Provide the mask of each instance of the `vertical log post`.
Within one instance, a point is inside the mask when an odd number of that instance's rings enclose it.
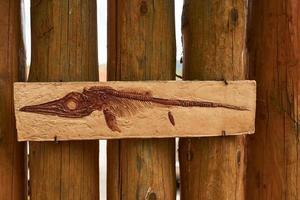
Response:
[[[98,81],[97,45],[96,0],[83,0],[79,1],[63,0],[31,0],[31,7],[32,37],[32,63],[29,77],[29,81]],[[74,142],[30,142],[30,168],[31,190],[31,200],[41,200],[68,199],[70,200],[83,199],[99,200],[99,184],[98,141],[78,141]]]
[[[1,0],[0,3],[0,78],[0,153],[0,199],[13,200],[25,199],[25,190],[26,186],[25,181],[25,162],[24,164],[25,152],[24,143],[17,143],[13,103],[13,82],[22,80],[22,75],[20,72],[19,53],[21,48],[20,11],[20,0]]]
[[[152,80],[175,79],[175,61],[176,57],[175,52],[175,35],[174,4],[174,0],[158,1],[135,0],[129,1],[113,0],[108,2],[108,80]],[[176,188],[175,179],[175,139],[127,139],[129,140],[109,141],[108,146],[108,199],[116,200],[123,199],[175,199]]]
[[[262,0],[260,1],[251,1],[250,7],[248,33],[249,64],[250,70],[250,78],[257,80],[257,100],[256,131],[255,135],[249,137],[248,148],[248,156],[249,162],[247,168],[247,199],[254,199],[258,200],[269,199],[300,199],[300,159],[299,154],[300,146],[299,140],[300,88],[300,34],[299,30],[300,24],[300,2],[297,0]]]
[[[242,0],[226,1],[212,0],[205,1],[191,0],[185,0],[184,4],[182,20],[183,44],[184,54],[183,60],[184,68],[183,75],[185,80],[241,80],[246,78],[246,67],[244,63],[245,44],[246,1]],[[239,137],[226,137],[206,138],[180,139],[180,147],[181,191],[181,198],[185,200],[192,199],[244,199],[244,182],[243,184],[245,165],[244,167],[245,137],[240,135]]]

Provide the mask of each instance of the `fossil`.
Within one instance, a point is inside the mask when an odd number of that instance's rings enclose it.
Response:
[[[52,115],[69,118],[81,118],[89,115],[94,111],[98,110],[103,112],[107,126],[113,131],[121,132],[117,122],[117,117],[132,116],[144,108],[148,107],[155,108],[155,106],[162,106],[168,108],[176,106],[181,107],[197,107],[220,108],[242,111],[246,111],[249,110],[243,107],[226,104],[207,101],[201,101],[177,99],[171,99],[152,96],[151,91],[135,90],[116,90],[111,87],[105,86],[94,86],[89,88],[84,88],[82,92],[71,92],[59,99],[36,105],[25,106],[19,109],[23,112],[29,112],[48,115]],[[171,125],[175,126],[175,120],[173,115],[169,110],[168,117]]]

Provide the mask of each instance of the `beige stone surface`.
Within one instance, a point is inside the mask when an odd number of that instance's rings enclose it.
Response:
[[[223,82],[213,81],[145,81],[141,82],[81,82],[59,83],[15,83],[14,89],[15,109],[19,141],[52,141],[55,137],[59,140],[78,140],[101,139],[134,138],[150,138],[183,137],[220,136],[224,130],[227,135],[238,135],[255,133],[254,127],[256,103],[256,85],[255,81],[229,81],[227,86]],[[21,107],[43,103],[61,98],[71,91],[82,92],[83,88],[88,88],[92,86],[109,86],[117,90],[125,90],[152,91],[152,96],[161,98],[206,101],[210,101],[244,107],[249,109],[245,111],[233,110],[222,108],[182,107],[172,106],[174,107],[166,107],[153,104],[140,110],[135,114],[131,116],[117,117],[117,122],[121,132],[111,131],[106,124],[102,111],[95,111],[88,116],[80,118],[69,118],[24,112],[18,111]],[[175,121],[175,127],[170,123],[167,112],[171,112]]]

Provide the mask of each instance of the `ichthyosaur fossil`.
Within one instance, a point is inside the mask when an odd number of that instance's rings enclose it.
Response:
[[[59,99],[36,105],[25,106],[19,109],[20,111],[27,112],[70,118],[81,118],[89,115],[94,111],[98,110],[103,112],[107,126],[113,131],[121,132],[121,130],[118,126],[116,118],[118,117],[131,116],[138,112],[143,108],[156,106],[171,107],[177,106],[178,107],[197,107],[220,108],[242,111],[246,111],[249,110],[243,107],[226,104],[207,101],[202,101],[162,98],[153,96],[150,91],[130,90],[117,90],[107,86],[94,86],[89,88],[84,88],[82,92],[71,92]],[[169,110],[168,115],[170,123],[175,127],[175,121],[171,112]]]

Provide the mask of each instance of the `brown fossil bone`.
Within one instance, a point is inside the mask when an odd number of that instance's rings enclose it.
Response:
[[[226,104],[204,101],[199,101],[176,99],[169,99],[152,96],[151,92],[147,91],[130,91],[116,90],[110,87],[94,86],[83,90],[83,92],[71,92],[59,99],[37,105],[25,106],[20,109],[20,111],[27,112],[71,118],[81,118],[89,115],[94,111],[98,110],[103,112],[107,126],[113,131],[121,132],[121,130],[118,126],[116,117],[132,116],[142,108],[147,107],[159,106],[170,107],[174,106],[185,107],[196,107],[223,108],[242,111],[246,111],[249,109],[242,107]],[[172,125],[175,126],[174,116],[169,111],[168,117]]]

